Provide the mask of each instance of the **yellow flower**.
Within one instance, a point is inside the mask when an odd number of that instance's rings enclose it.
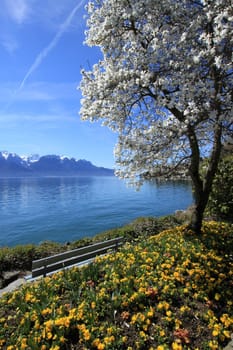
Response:
[[[125,343],[128,339],[128,337],[127,336],[123,336],[122,338],[122,342]]]
[[[34,342],[37,343],[39,343],[41,341],[41,337],[39,336],[35,336],[34,338]]]
[[[166,293],[169,289],[170,288],[168,284],[166,284],[163,289],[163,293]]]
[[[161,310],[163,309],[168,310],[170,306],[169,303],[165,302],[167,301],[161,301],[163,302],[159,302],[159,304],[157,306],[158,309]]]
[[[85,324],[81,324],[83,325],[78,325],[77,328],[82,332],[84,340],[89,340],[91,336],[90,332],[89,331],[86,327]]]
[[[60,337],[60,342],[63,343],[66,341],[66,338],[63,336]]]
[[[65,317],[57,318],[54,322],[55,325],[57,326],[64,327],[68,328],[70,326],[70,322],[71,318],[72,317],[69,316]]]
[[[209,341],[209,343],[208,344],[211,350],[217,350],[219,347],[218,342],[214,340],[213,341]]]
[[[28,302],[32,302],[32,303],[36,301],[36,299],[33,294],[28,291],[25,296],[25,301]]]
[[[230,331],[226,330],[224,330],[223,333],[226,338],[231,338],[231,336]]]
[[[88,329],[85,329],[84,333],[83,331],[83,335],[85,340],[89,340],[91,336],[91,335]]]
[[[147,317],[150,317],[148,318],[153,317],[154,313],[154,311],[152,307],[150,307],[150,309],[147,313]]]
[[[220,318],[221,322],[223,323],[225,327],[229,327],[232,323],[233,325],[233,319],[231,316],[230,318],[228,314],[223,314]]]
[[[42,310],[41,314],[44,316],[49,315],[47,314],[51,314],[52,310],[49,308],[45,308],[47,309]]]
[[[146,339],[147,337],[147,336],[144,331],[140,331],[139,335],[140,335],[141,338]]]
[[[218,324],[214,324],[213,327],[214,328],[212,332],[213,337],[214,336],[218,336],[220,332],[221,328],[222,327]]]
[[[106,337],[104,338],[104,342],[106,345],[111,344],[114,342],[115,338],[114,336],[109,336],[111,337]]]
[[[161,337],[165,336],[165,331],[164,330],[160,330],[160,332],[159,333]]]
[[[26,347],[28,347],[26,343],[22,343],[20,348],[21,350],[26,349],[28,348]]]
[[[159,345],[156,349],[157,350],[164,350],[164,346],[163,345]]]
[[[92,345],[93,346],[97,347],[100,342],[100,340],[101,339],[97,338],[93,340]]]
[[[111,335],[113,331],[113,329],[114,328],[110,327],[108,328],[107,329],[107,334]]]
[[[47,335],[47,339],[51,339],[53,336],[51,332],[48,332]]]
[[[49,320],[44,323],[46,328],[47,332],[51,331],[53,326],[53,321],[51,320]]]
[[[214,312],[212,310],[208,310],[208,312],[207,313],[210,318],[212,318],[214,316]]]
[[[40,327],[40,324],[38,320],[36,320],[34,327],[37,331]]]
[[[182,321],[176,318],[175,321],[175,328],[178,329],[179,329],[182,323]]]
[[[172,345],[172,350],[182,350],[183,348],[181,344],[177,342],[173,342]]]
[[[187,306],[184,305],[180,307],[180,312],[183,313],[190,311],[190,308]]]

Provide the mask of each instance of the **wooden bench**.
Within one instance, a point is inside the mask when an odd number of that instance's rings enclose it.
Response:
[[[125,238],[121,237],[117,237],[109,240],[100,242],[80,248],[63,252],[55,255],[32,261],[32,275],[27,278],[28,280],[36,278],[40,276],[46,276],[47,274],[55,272],[64,268],[83,263],[91,261],[94,257],[115,251],[117,250],[119,246],[123,244]]]

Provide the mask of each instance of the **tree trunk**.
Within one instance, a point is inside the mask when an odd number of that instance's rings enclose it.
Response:
[[[220,160],[221,144],[222,127],[220,123],[215,126],[213,147],[211,155],[209,161],[208,168],[203,180],[201,177],[200,172],[200,154],[197,139],[194,130],[190,126],[189,132],[189,136],[190,144],[192,152],[190,170],[190,174],[192,179],[194,191],[195,200],[195,204],[189,228],[199,235],[201,233],[202,223],[205,209],[207,205],[210,193],[211,193],[213,180],[217,170],[219,161]]]
[[[207,203],[204,199],[205,198],[203,188],[203,181],[200,175],[200,152],[197,139],[194,128],[191,126],[189,126],[188,134],[189,138],[190,146],[192,153],[191,158],[191,162],[189,170],[193,185],[194,194],[195,200],[195,204],[192,215],[190,223],[188,228],[195,232],[195,233],[200,234],[201,232],[202,222],[205,208]],[[208,197],[207,200],[208,202]]]
[[[196,201],[192,214],[191,219],[189,226],[189,228],[197,234],[201,234],[202,223],[203,221],[204,213],[208,200],[208,196],[204,195],[204,192],[203,194],[199,201]]]
[[[198,234],[202,233],[201,232],[203,217],[203,212],[200,212],[200,211],[196,205],[193,210],[191,220],[189,225],[188,228],[194,232]]]

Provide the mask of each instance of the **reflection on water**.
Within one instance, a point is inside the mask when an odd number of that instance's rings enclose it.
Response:
[[[90,236],[105,230],[123,225],[139,216],[157,216],[166,215],[180,209],[184,209],[192,203],[191,185],[184,181],[148,182],[143,185],[140,191],[127,187],[124,182],[114,177],[51,177],[49,178],[32,178],[0,179],[0,246],[30,243],[37,243],[44,240],[64,241],[78,239],[84,236]]]

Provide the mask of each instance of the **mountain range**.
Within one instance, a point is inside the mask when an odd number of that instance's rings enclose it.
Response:
[[[39,155],[24,156],[20,156],[14,153],[10,153],[6,151],[2,151],[0,154],[0,177],[11,177],[34,176],[110,176],[114,175],[114,170],[102,167],[98,167],[94,165],[89,161],[82,159],[78,160],[64,156],[52,155],[45,155],[40,157]]]

